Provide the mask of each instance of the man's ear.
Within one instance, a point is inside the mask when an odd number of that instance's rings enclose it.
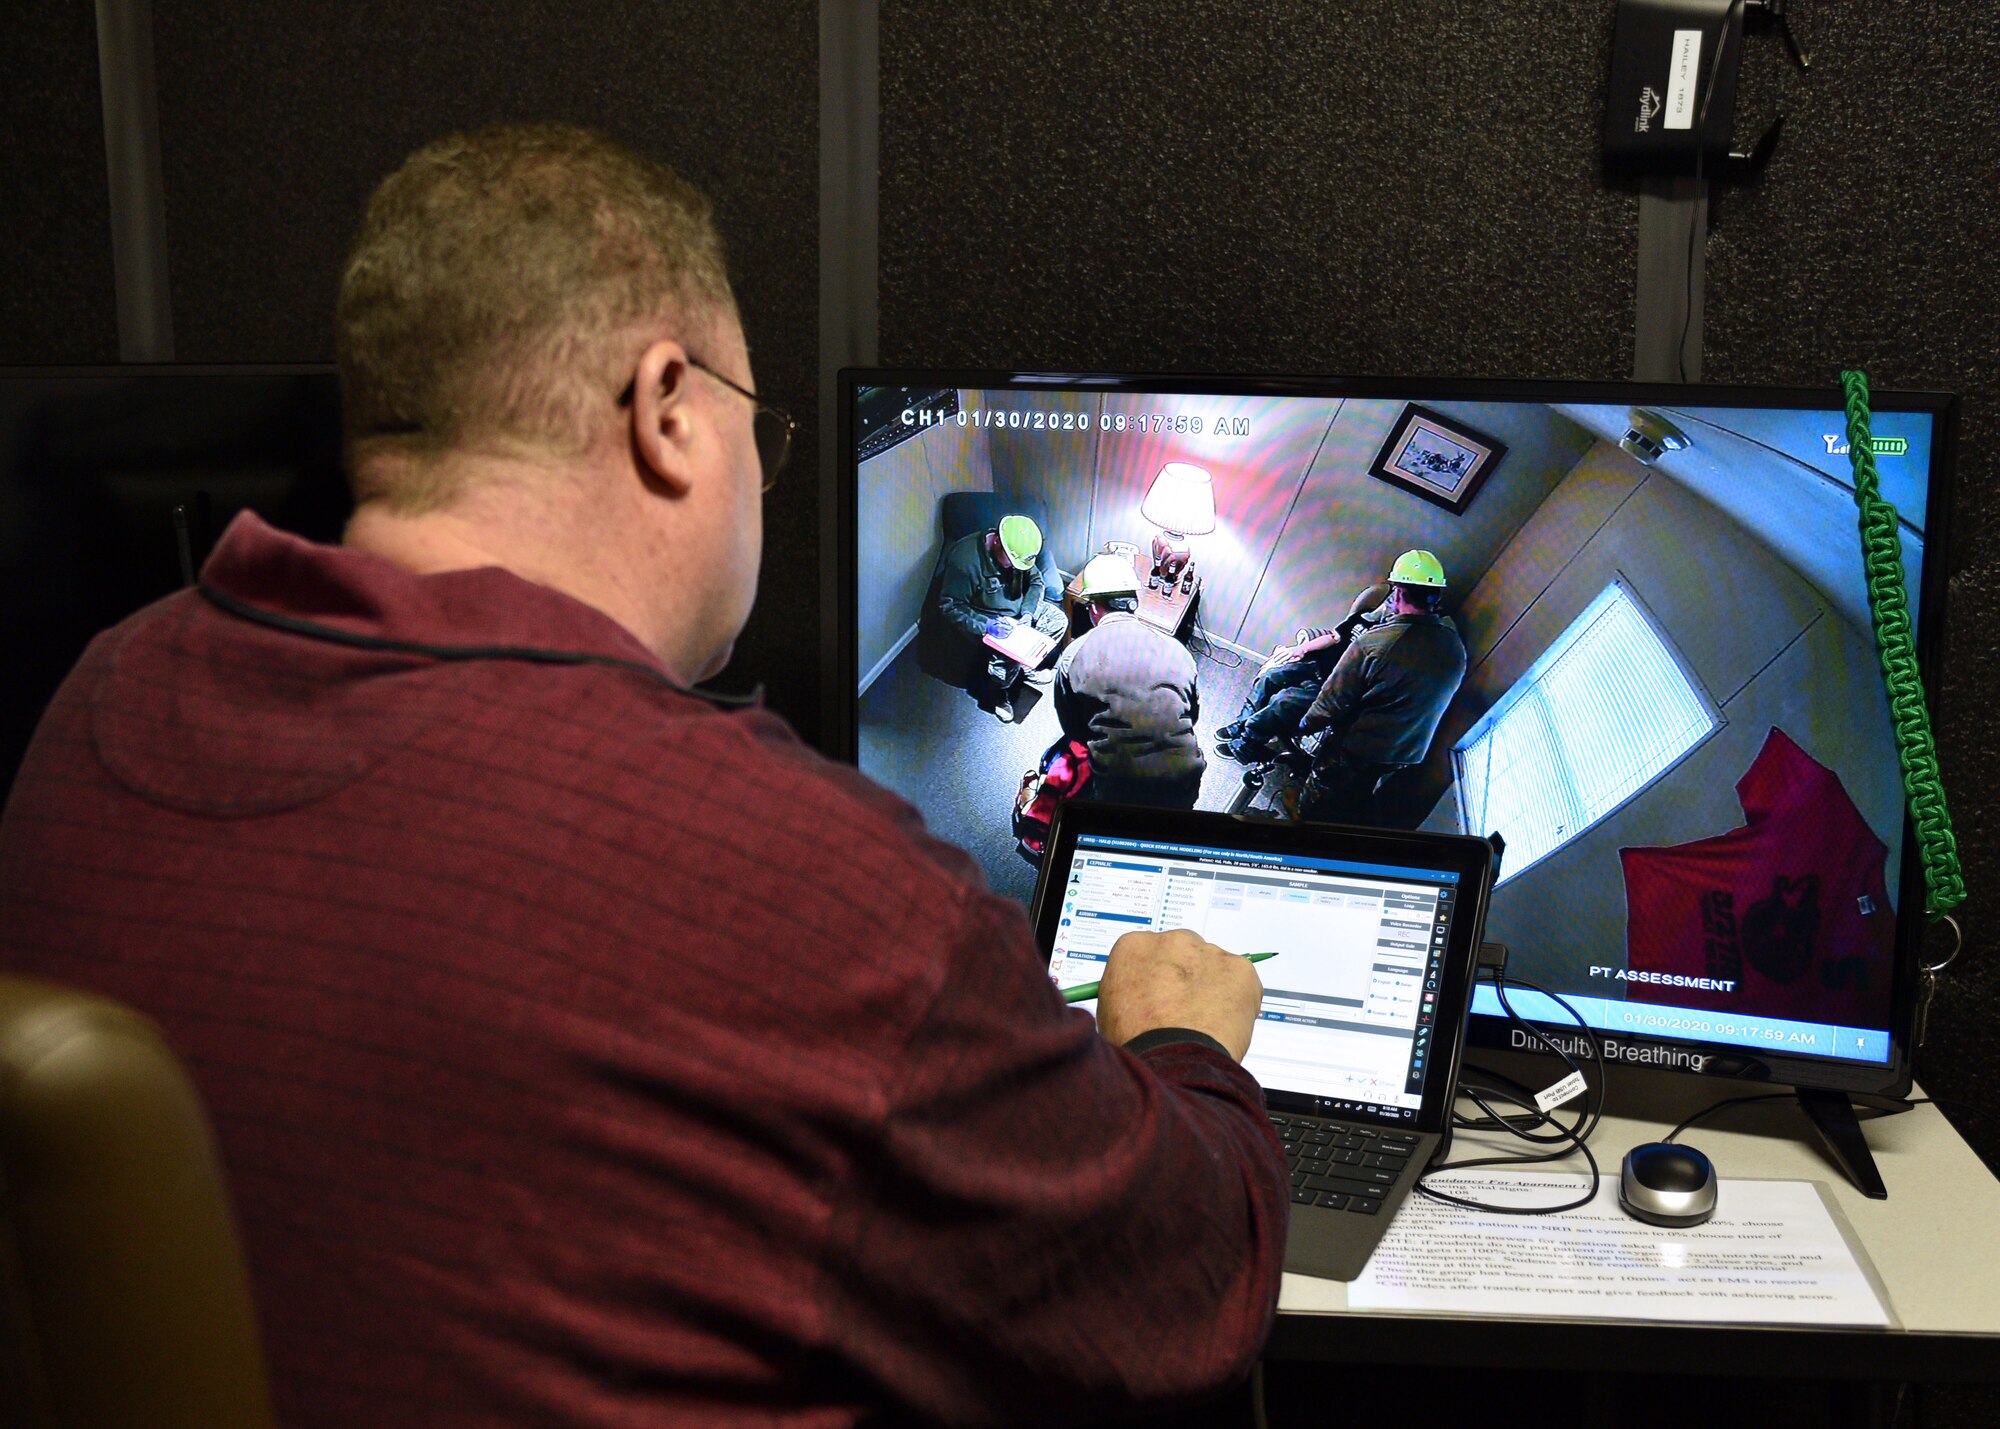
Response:
[[[663,339],[648,346],[640,356],[635,371],[630,417],[633,456],[640,469],[665,486],[672,495],[683,495],[690,486],[689,459],[693,435],[693,412],[688,400],[692,374],[685,349],[677,342]]]

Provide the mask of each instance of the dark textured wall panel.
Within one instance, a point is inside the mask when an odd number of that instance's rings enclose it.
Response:
[[[1634,198],[1593,183],[1610,7],[1551,0],[1501,6],[1377,0],[1248,6],[1197,0],[976,7],[926,0],[887,9],[882,44],[882,353],[885,361],[1445,374],[1620,375],[1629,369]]]
[[[818,725],[814,574],[818,560],[815,452],[818,177],[817,23],[813,9],[779,0],[635,5],[606,0],[476,6],[364,0],[331,8],[217,0],[198,6],[156,6],[156,45],[178,356],[184,361],[291,361],[331,359],[331,311],[340,263],[369,192],[410,150],[446,132],[498,121],[559,120],[594,126],[673,166],[713,196],[727,241],[760,388],[803,422],[784,484],[767,499],[766,578],[758,609],[724,685],[766,681],[774,705],[810,733]]]
[[[884,362],[1621,378],[1630,375],[1637,200],[1600,182],[1597,159],[1614,5],[1532,0],[1503,5],[1385,0],[1245,6],[1201,0],[967,7],[944,0],[908,0],[883,16],[881,350]],[[1832,383],[1842,364],[1865,364],[1881,385],[1941,387],[1966,394],[1941,745],[1974,899],[2000,890],[2000,796],[1983,776],[2000,756],[1992,710],[2000,699],[2000,521],[1992,512],[2000,340],[2000,214],[1991,202],[2000,117],[1981,89],[2000,55],[2000,11],[1964,3],[1916,10],[1853,0],[1819,0],[1794,12],[1815,68],[1800,76],[1774,36],[1749,45],[1737,129],[1748,140],[1781,108],[1791,122],[1764,182],[1722,197],[1708,254],[1708,376],[1716,381]],[[2000,936],[1976,920],[1967,959],[1941,999],[1918,1071],[1941,1098],[2000,1106]],[[1976,1146],[2000,1163],[2000,1130],[1989,1114],[1956,1112]]]
[[[0,278],[0,364],[34,365],[117,361],[118,350],[106,166],[93,8],[70,0],[13,0],[0,10],[0,252],[7,256]]]

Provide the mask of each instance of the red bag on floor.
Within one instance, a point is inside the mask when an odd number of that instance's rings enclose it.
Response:
[[[1056,809],[1062,802],[1085,792],[1091,776],[1089,751],[1085,745],[1066,737],[1058,739],[1044,754],[1036,767],[1025,772],[1015,801],[1013,827],[1019,853],[1031,864],[1039,866]]]

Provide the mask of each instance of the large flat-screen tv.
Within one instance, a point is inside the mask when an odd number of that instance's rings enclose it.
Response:
[[[1334,804],[1348,821],[1504,837],[1506,849],[1487,934],[1511,949],[1510,971],[1565,996],[1623,1061],[1843,1091],[1899,1093],[1908,1087],[1912,988],[1923,896],[1871,621],[1839,391],[1566,383],[855,370],[840,377],[843,686],[853,694],[847,746],[863,772],[914,802],[935,832],[972,852],[996,890],[1027,900],[1037,872],[1014,816],[1025,779],[1064,747],[1070,719],[1117,704],[1079,702],[1064,664],[1097,610],[1129,622],[1119,650],[1144,649],[1165,695],[1127,692],[1125,730],[1200,749],[1197,807],[1285,818],[1362,772],[1365,798]],[[1921,664],[1936,674],[1956,399],[1937,394],[1877,394],[1873,430],[1883,494],[1895,505]],[[1053,670],[988,666],[993,651],[943,608],[1023,589],[996,529],[1003,516],[1027,516],[1042,539],[1034,570],[1059,645]],[[1078,572],[1107,552],[1131,562],[1135,610],[1080,600]],[[1217,733],[1286,701],[1287,731],[1248,750]],[[1511,1035],[1491,988],[1482,988],[1472,1016],[1477,1041],[1503,1045]],[[1272,655],[1344,626],[1341,640],[1306,656],[1275,695]],[[1552,1003],[1524,994],[1514,1006],[1554,1028],[1568,1020]],[[1406,684],[1366,738],[1371,688]],[[1298,712],[1318,706],[1325,731],[1297,739]]]

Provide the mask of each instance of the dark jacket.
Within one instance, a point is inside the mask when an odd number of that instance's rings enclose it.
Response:
[[[1198,780],[1207,765],[1195,733],[1198,705],[1194,657],[1176,639],[1128,613],[1111,613],[1069,646],[1058,663],[1054,695],[1056,711],[1064,733],[1090,747],[1094,775],[1116,779]]]
[[[1468,666],[1464,644],[1451,620],[1441,614],[1410,614],[1389,617],[1370,627],[1356,630],[1301,724],[1306,733],[1329,727],[1335,733],[1329,744],[1353,759],[1386,765],[1410,765],[1422,760],[1444,711],[1461,684]]]
[[[983,638],[988,621],[998,616],[1030,620],[1046,596],[1046,586],[1038,568],[1023,572],[1001,569],[988,550],[988,531],[982,529],[954,541],[945,551],[938,580],[936,601],[938,610],[953,629],[975,644]]]

